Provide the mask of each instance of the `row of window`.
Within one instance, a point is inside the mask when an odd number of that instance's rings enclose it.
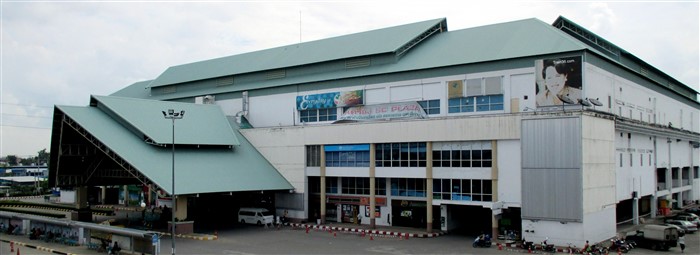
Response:
[[[390,143],[376,144],[375,163],[375,167],[426,167],[426,142],[412,142],[410,143]],[[480,142],[470,142],[475,144],[475,146],[458,146],[453,149],[447,148],[432,151],[434,167],[492,167],[492,149],[478,149]],[[348,149],[348,151],[337,150],[325,152],[327,167],[369,167],[369,162],[370,154],[368,150],[364,150]],[[306,147],[306,166],[313,167],[320,167],[320,145],[310,145]],[[335,147],[342,148],[342,146],[336,146]],[[487,145],[482,147],[489,148]]]
[[[433,179],[433,199],[471,201],[492,201],[492,180],[470,179]],[[370,195],[369,183],[370,179],[366,177],[326,177],[326,193],[331,194]],[[390,182],[391,196],[415,197],[426,197],[426,179],[408,178],[392,178]],[[320,193],[320,177],[309,177],[309,185],[310,193]],[[384,178],[376,178],[376,195],[386,195],[386,182]]]
[[[433,179],[433,198],[436,199],[451,200],[474,201],[492,201],[492,180],[468,179]]]
[[[504,106],[503,101],[503,95],[488,95],[482,96],[467,97],[448,99],[448,113],[476,112],[490,111],[503,110]]]

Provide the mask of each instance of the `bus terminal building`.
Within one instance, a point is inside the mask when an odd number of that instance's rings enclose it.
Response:
[[[436,19],[170,67],[152,80],[136,82],[109,96],[92,96],[90,106],[55,106],[51,152],[49,185],[76,189],[78,205],[94,200],[98,203],[108,200],[105,190],[132,185],[148,203],[176,195],[175,216],[196,222],[235,221],[235,212],[225,210],[224,202],[240,207],[261,206],[297,221],[320,222],[353,222],[373,226],[401,226],[460,233],[519,231],[526,240],[548,240],[555,244],[598,242],[616,235],[617,223],[638,222],[639,217],[657,217],[700,200],[699,160],[700,132],[698,92],[608,41],[561,16],[552,25],[533,18],[448,32],[447,19]],[[185,113],[180,120],[163,119],[168,109]]]

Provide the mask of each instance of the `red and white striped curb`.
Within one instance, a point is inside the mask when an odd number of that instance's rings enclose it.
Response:
[[[290,223],[291,227],[303,228],[307,228],[316,230],[333,231],[337,231],[353,233],[362,233],[380,235],[388,236],[422,238],[428,238],[437,237],[441,235],[441,233],[421,233],[421,234],[401,232],[397,231],[389,231],[377,230],[363,229],[343,227],[330,226],[318,225],[302,224],[296,223]]]

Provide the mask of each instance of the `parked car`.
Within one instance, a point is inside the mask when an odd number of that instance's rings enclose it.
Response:
[[[274,216],[269,210],[262,208],[240,208],[238,215],[238,221],[241,223],[246,224],[268,225],[272,225],[274,221]]]
[[[683,215],[679,214],[675,216],[671,219],[687,221],[696,225],[696,227],[700,228],[700,218],[699,218],[696,216],[694,217],[690,215]]]
[[[685,233],[693,233],[697,231],[698,231],[698,226],[690,222],[682,220],[678,220],[672,219],[666,221],[667,224],[671,224],[676,225],[684,229]]]
[[[689,208],[684,211],[688,213],[700,214],[700,207],[691,207],[693,208]]]

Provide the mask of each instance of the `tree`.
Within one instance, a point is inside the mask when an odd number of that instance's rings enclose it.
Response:
[[[14,155],[7,155],[6,158],[7,163],[9,166],[13,166],[17,165],[17,157]]]
[[[45,163],[48,163],[50,157],[50,153],[46,151],[46,148],[45,148],[38,152],[38,154],[37,165],[41,165]]]

